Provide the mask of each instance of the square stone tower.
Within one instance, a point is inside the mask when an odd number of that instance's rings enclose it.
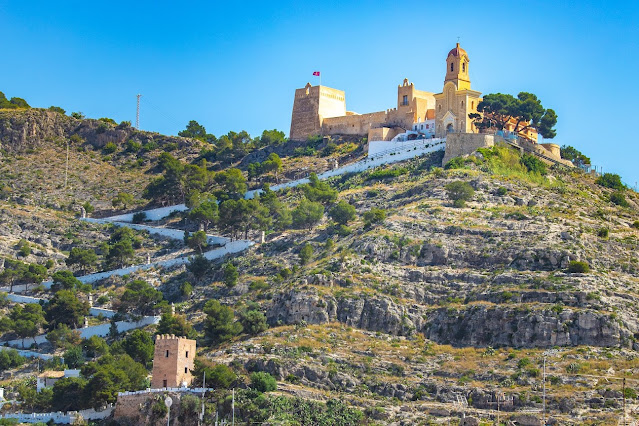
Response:
[[[196,351],[196,341],[182,337],[177,337],[174,335],[157,335],[155,342],[155,347],[151,385],[152,388],[156,389],[168,387],[176,387],[189,386],[193,378],[192,373]]]
[[[344,91],[339,90],[323,86],[312,86],[309,82],[305,87],[300,89],[296,89],[292,115],[291,126],[289,136],[291,140],[305,141],[309,136],[322,134],[322,126],[324,118],[339,117],[346,116],[345,95]]]

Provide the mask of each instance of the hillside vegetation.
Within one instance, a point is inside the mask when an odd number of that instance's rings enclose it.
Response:
[[[522,410],[542,409],[542,353],[554,349],[547,358],[547,408],[558,424],[616,424],[622,402],[621,378],[627,378],[626,398],[636,399],[639,343],[639,195],[623,186],[616,175],[597,176],[551,167],[502,146],[484,150],[441,166],[442,152],[367,171],[319,181],[313,173],[362,156],[364,141],[316,139],[303,144],[286,141],[278,131],[265,131],[258,139],[235,132],[216,138],[191,122],[181,137],[174,138],[137,131],[128,125],[70,117],[49,110],[0,110],[2,209],[3,229],[0,240],[6,270],[22,271],[18,279],[36,284],[57,272],[57,288],[34,290],[50,301],[30,317],[33,326],[25,331],[17,326],[23,305],[4,301],[0,322],[5,338],[20,336],[27,340],[36,332],[54,332],[55,353],[82,368],[82,378],[58,382],[48,394],[37,397],[28,392],[28,377],[36,364],[13,357],[5,361],[6,392],[33,410],[77,409],[113,402],[119,390],[145,389],[145,374],[151,366],[154,334],[176,334],[198,339],[195,377],[218,389],[207,399],[207,412],[230,415],[230,389],[236,388],[237,420],[291,424],[427,424],[461,417],[462,410],[486,421],[492,419],[499,394],[503,419],[524,421]],[[82,343],[61,325],[60,305],[80,316],[83,308],[71,300],[87,301],[89,293],[101,307],[117,309],[119,318],[162,314],[160,325]],[[183,201],[192,209],[151,224],[187,231],[184,241],[167,240],[117,228],[74,221],[81,209],[100,215]],[[186,266],[153,269],[103,280],[91,286],[79,285],[62,271],[82,273],[179,254],[193,256]],[[266,239],[238,256],[211,262],[198,255],[206,243],[199,229],[233,238]],[[153,400],[141,412],[145,422],[164,420],[161,401]],[[175,408],[186,424],[195,423],[197,411],[186,397]],[[311,183],[275,192],[267,185],[309,175]],[[264,187],[264,193],[252,200],[243,200],[244,190]],[[27,274],[28,264],[46,267],[36,276]],[[64,186],[67,142],[69,147],[69,177]],[[467,409],[454,404],[462,394],[468,402]]]

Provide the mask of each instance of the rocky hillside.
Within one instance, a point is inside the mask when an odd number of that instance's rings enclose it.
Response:
[[[278,207],[272,215],[284,225],[264,225],[266,239],[240,256],[216,262],[142,271],[97,283],[92,291],[108,306],[116,305],[125,285],[137,278],[154,284],[196,330],[188,333],[198,338],[199,362],[228,366],[235,378],[220,386],[211,403],[224,416],[230,412],[228,387],[238,388],[238,417],[244,421],[299,422],[303,424],[428,424],[461,418],[463,412],[491,422],[499,399],[503,416],[521,424],[539,424],[537,412],[542,408],[542,362],[547,349],[547,404],[555,424],[615,424],[622,402],[621,378],[627,378],[629,404],[635,404],[639,370],[639,196],[631,190],[611,189],[592,176],[566,169],[529,169],[517,153],[501,147],[458,160],[446,170],[441,168],[441,153],[366,172],[333,178],[320,192],[321,220],[304,223],[281,219],[307,202],[308,188],[287,189],[258,202]],[[108,213],[111,199],[120,191],[136,195],[130,209],[142,208],[144,187],[159,174],[156,161],[164,151],[191,165],[201,160],[201,142],[135,131],[126,123],[118,125],[104,120],[79,120],[46,110],[0,111],[1,253],[7,257],[19,257],[22,238],[33,245],[27,261],[42,264],[54,258],[53,269],[60,269],[70,249],[77,246],[99,249],[114,230],[73,221],[81,205],[87,202]],[[254,150],[232,163],[244,171],[274,152],[281,156],[285,170],[275,179],[290,179],[362,155],[358,141],[317,141],[314,148],[283,144]],[[245,328],[229,326],[224,339],[212,331],[211,299],[232,309],[231,319]],[[184,244],[148,239],[142,234],[136,254],[138,260],[150,252],[165,254],[185,250]],[[256,394],[250,378],[254,372],[266,372],[276,378],[278,390],[269,398]],[[164,226],[194,230],[192,218],[185,213],[161,222]],[[144,418],[164,419],[150,401]],[[467,201],[455,201],[452,188],[462,185]],[[340,216],[336,210],[341,200],[355,209]],[[210,232],[229,236],[229,228],[211,225]],[[247,225],[245,234],[257,241],[261,232]],[[66,144],[70,144],[68,181],[65,188]]]
[[[327,220],[311,230],[291,230],[268,235],[267,242],[234,261],[241,272],[239,283],[231,289],[218,282],[220,273],[202,281],[182,308],[195,323],[200,322],[202,305],[194,300],[219,299],[234,307],[259,302],[271,328],[268,332],[207,356],[222,363],[242,362],[246,371],[267,371],[287,383],[291,393],[325,399],[335,393],[379,417],[411,424],[426,413],[448,416],[458,395],[464,395],[482,417],[493,408],[498,392],[506,392],[511,401],[508,411],[541,408],[539,372],[543,349],[557,349],[550,370],[554,377],[549,404],[562,423],[589,424],[591,417],[602,421],[619,407],[620,382],[611,383],[582,377],[615,371],[630,377],[639,373],[639,332],[638,195],[626,190],[627,207],[620,207],[609,201],[612,191],[595,183],[596,178],[565,170],[552,170],[545,176],[504,169],[494,174],[479,154],[457,169],[445,170],[433,167],[442,157],[419,159],[395,166],[380,179],[374,171],[332,180],[340,198],[356,206],[357,218],[345,229]],[[474,197],[461,208],[453,206],[445,186],[456,181],[468,182],[474,189]],[[372,208],[385,210],[386,220],[371,224],[364,217]],[[300,251],[306,244],[314,248],[310,262],[300,265]],[[589,272],[570,272],[571,261],[589,265]],[[301,193],[294,189],[282,197],[292,203]],[[182,274],[165,284],[172,285],[187,277]]]

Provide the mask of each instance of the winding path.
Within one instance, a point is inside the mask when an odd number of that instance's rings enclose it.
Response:
[[[318,178],[322,180],[343,174],[360,172],[383,165],[402,161],[426,154],[445,149],[445,140],[430,139],[398,143],[388,142],[389,148],[377,152],[362,160],[318,174]],[[137,224],[132,224],[134,212],[103,218],[82,218],[83,221],[99,224],[112,224],[116,226],[123,226],[178,240],[183,240],[184,231],[176,229]],[[187,264],[190,260],[190,256],[178,256],[169,259],[76,277],[83,283],[90,283],[116,275],[126,275],[136,271],[160,267],[171,267]],[[248,240],[231,240],[225,237],[216,235],[208,235],[208,243],[217,247],[204,253],[204,257],[209,260],[218,259],[228,255],[238,254],[253,246],[255,242]],[[174,213],[189,210],[184,204],[145,210],[146,219],[154,221],[160,220]],[[39,303],[42,299],[17,294],[28,290],[27,285],[14,285],[11,293],[9,287],[1,287],[0,291],[6,291],[10,300],[22,303]],[[160,317],[149,316],[137,321],[116,321],[119,333],[157,323]],[[108,335],[110,323],[77,329],[83,338],[95,335],[102,336]],[[33,339],[15,339],[11,341],[0,342],[2,345],[20,346],[24,343],[33,340],[37,343],[44,343],[47,335],[41,335]],[[273,191],[309,183],[308,177],[272,186]],[[116,314],[112,311],[98,308],[91,308],[91,315],[102,315],[109,318]],[[25,356],[35,356],[49,360],[53,355],[24,350],[19,350]],[[263,191],[259,189],[246,192],[245,199],[252,199]],[[52,281],[41,283],[47,289],[51,287]],[[7,350],[7,347],[0,346],[0,350]]]

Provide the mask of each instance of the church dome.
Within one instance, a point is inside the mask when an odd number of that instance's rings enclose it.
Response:
[[[464,56],[462,55],[468,56],[466,51],[462,48],[460,47],[459,43],[457,43],[455,48],[452,49],[448,54],[449,57],[451,55],[459,57]]]

